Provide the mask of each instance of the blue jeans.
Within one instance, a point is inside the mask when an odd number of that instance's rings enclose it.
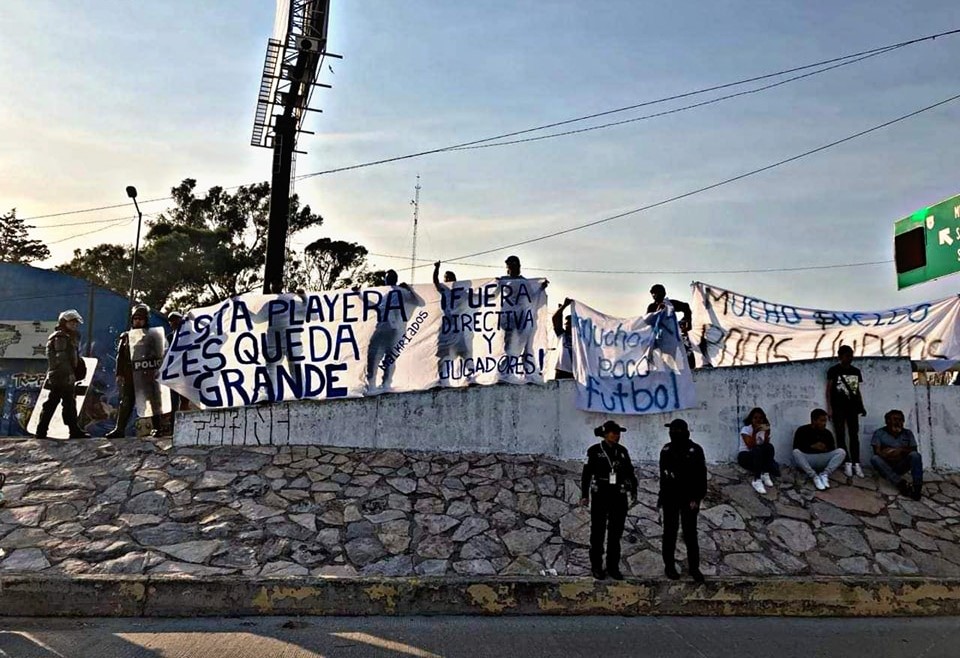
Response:
[[[914,451],[894,462],[889,462],[878,455],[872,455],[871,460],[872,466],[888,480],[896,486],[902,479],[902,475],[909,471],[915,486],[922,486],[923,472],[922,457],[919,452]]]

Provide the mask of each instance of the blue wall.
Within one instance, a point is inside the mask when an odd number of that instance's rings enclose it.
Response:
[[[78,310],[85,320],[81,330],[81,355],[98,358],[98,366],[80,420],[94,436],[101,436],[114,427],[118,397],[115,381],[115,347],[118,336],[126,329],[129,307],[126,297],[70,275],[20,264],[0,263],[0,320],[56,322],[59,312],[71,308]],[[26,435],[25,428],[42,383],[46,367],[46,359],[20,359],[0,358],[0,436]],[[150,326],[166,326],[163,317],[151,312]]]

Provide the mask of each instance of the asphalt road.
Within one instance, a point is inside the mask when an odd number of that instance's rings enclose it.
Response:
[[[64,619],[14,618],[0,619],[0,658],[122,658],[225,657],[238,658],[342,656],[350,657],[369,656],[399,657],[514,656],[525,658],[552,656],[616,657],[623,656],[679,657],[790,658],[798,657],[955,658],[960,655],[960,618],[868,619],[539,617],[513,617],[295,618],[263,617],[255,618],[131,619]]]

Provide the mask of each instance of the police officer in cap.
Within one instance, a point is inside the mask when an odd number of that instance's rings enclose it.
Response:
[[[704,577],[699,568],[699,549],[697,533],[697,518],[701,502],[706,495],[707,477],[703,448],[691,441],[687,423],[681,419],[675,419],[665,426],[669,428],[670,442],[662,448],[659,461],[660,469],[660,491],[657,506],[663,510],[663,522],[662,554],[667,577],[674,580],[680,578],[675,566],[675,552],[678,529],[681,525],[687,552],[690,576],[697,582],[703,582]]]
[[[75,385],[86,376],[86,366],[79,353],[79,325],[84,322],[78,311],[71,309],[59,314],[57,328],[48,338],[46,346],[48,366],[44,388],[49,391],[49,396],[42,406],[36,431],[35,438],[46,438],[49,426],[58,404],[62,405],[62,420],[69,430],[69,438],[90,438],[89,434],[78,426]]]
[[[636,504],[638,481],[627,449],[619,444],[621,432],[627,431],[614,421],[609,420],[594,430],[594,434],[604,440],[588,448],[586,464],[583,469],[581,484],[582,493],[581,504],[585,506],[592,500],[591,510],[590,557],[593,577],[603,580],[607,575],[616,580],[624,579],[619,567],[620,557],[620,543],[628,508],[628,493],[632,504]],[[607,570],[603,570],[604,540],[605,534],[607,541],[606,562]]]

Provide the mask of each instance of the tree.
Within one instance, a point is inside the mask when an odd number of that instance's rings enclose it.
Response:
[[[137,279],[136,297],[154,308],[186,308],[209,305],[230,297],[261,289],[269,219],[270,184],[266,183],[242,186],[232,193],[215,186],[204,195],[196,196],[196,180],[186,179],[172,191],[174,206],[149,223],[141,251]],[[362,280],[366,273],[366,249],[354,243],[324,239],[315,241],[301,255],[288,250],[286,272],[289,289],[325,287],[337,287]],[[89,279],[125,295],[129,282],[132,249],[121,245],[104,244],[84,251],[75,250],[73,259],[57,269]],[[308,206],[301,206],[295,194],[290,200],[289,233],[291,238],[301,231],[321,226],[324,219]]]
[[[50,257],[49,249],[42,241],[30,239],[27,232],[33,227],[26,224],[25,221],[16,217],[16,209],[12,209],[9,213],[0,216],[0,262],[27,263],[44,260]]]

